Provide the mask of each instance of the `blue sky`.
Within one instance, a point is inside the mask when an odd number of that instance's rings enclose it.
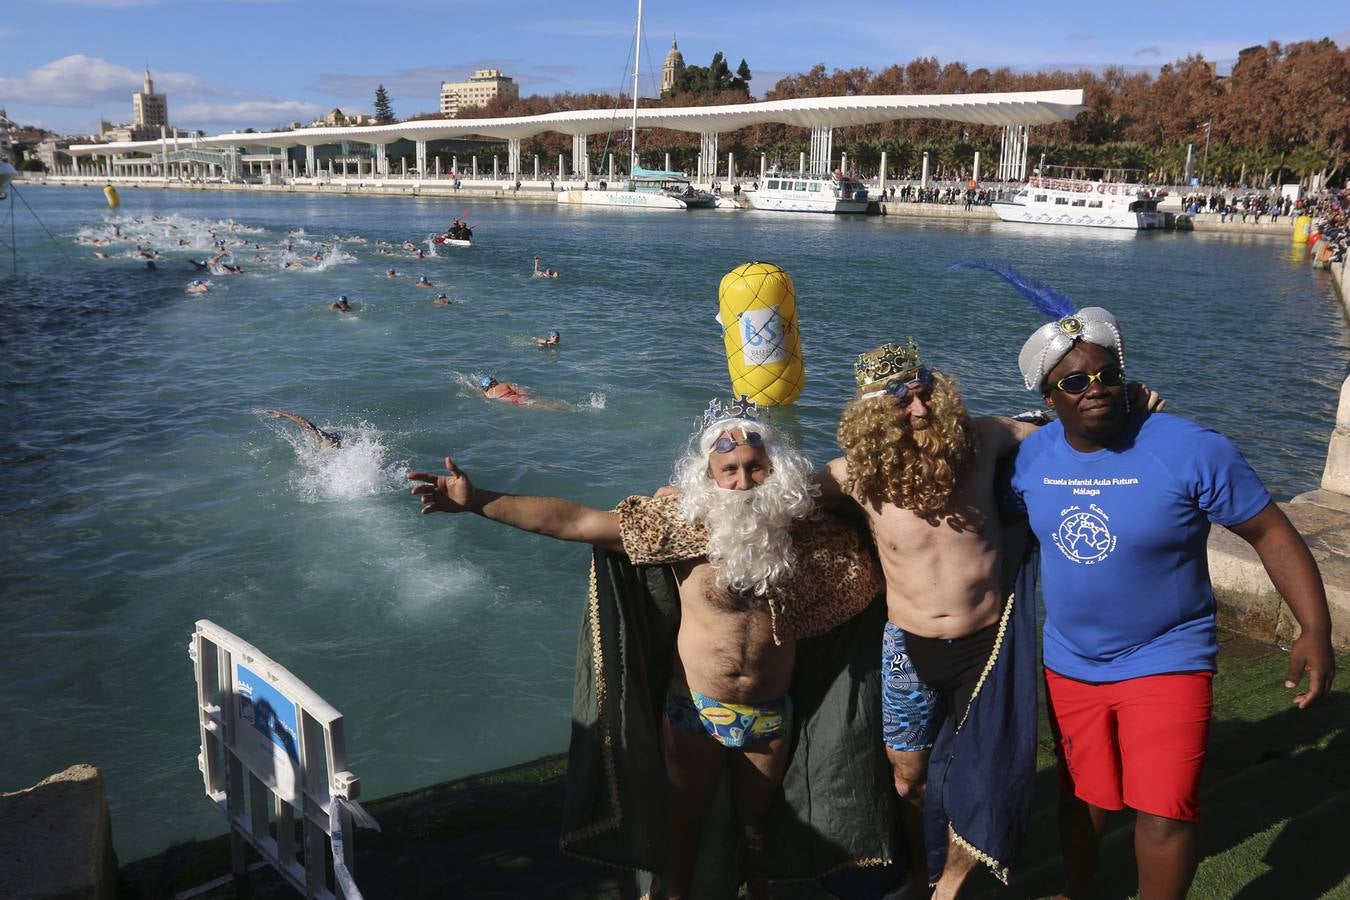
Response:
[[[440,80],[458,80],[476,68],[499,68],[519,81],[523,94],[620,89],[637,5],[629,0],[471,2],[402,4],[321,0],[28,0],[0,18],[0,103],[14,120],[68,133],[96,132],[100,117],[125,123],[147,62],[160,92],[168,93],[171,122],[179,127],[216,132],[310,120],[333,107],[369,113],[376,84],[386,85],[398,116],[435,111]],[[752,93],[763,94],[780,76],[814,66],[881,68],[927,55],[977,66],[1028,69],[1116,65],[1153,68],[1196,51],[1221,64],[1232,62],[1240,48],[1272,40],[1289,42],[1326,36],[1350,45],[1350,12],[1332,13],[1338,4],[1314,5],[1312,15],[1281,15],[1270,2],[1198,0],[1120,4],[1040,3],[1034,10],[988,0],[940,3],[781,0],[760,4],[646,0],[642,93],[649,94],[674,33],[687,62],[705,65],[719,49],[736,65],[744,57],[753,70]]]

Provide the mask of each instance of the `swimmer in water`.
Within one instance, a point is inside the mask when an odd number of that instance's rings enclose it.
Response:
[[[424,275],[421,275],[416,283],[418,287],[430,288],[434,286],[432,282]]]
[[[108,259],[109,257],[107,253],[102,251],[94,251],[94,256],[99,259],[104,260]]]
[[[454,301],[449,298],[445,293],[440,293],[433,302],[434,305],[439,306],[447,306],[452,305]]]
[[[480,379],[479,386],[486,398],[506,401],[518,405],[524,404],[531,399],[525,389],[515,384],[509,383],[500,383],[492,375],[485,375]]]
[[[148,260],[145,266],[145,270],[153,272],[158,270],[156,263],[152,260]]]
[[[190,293],[205,293],[210,291],[210,284],[199,279],[194,279],[186,290]]]
[[[534,269],[533,273],[535,277],[546,278],[558,278],[560,273],[555,270],[546,267],[541,269],[539,262],[539,256],[534,256]]]
[[[387,270],[385,277],[389,279],[395,279],[399,277],[395,269],[391,269]]]
[[[275,409],[267,409],[267,414],[273,418],[284,418],[298,426],[312,437],[322,449],[339,449],[341,445],[341,438],[339,434],[323,430],[319,428],[306,418],[293,413]]]
[[[346,295],[341,295],[338,299],[330,304],[330,309],[342,312],[349,312],[353,310]]]
[[[560,343],[560,331],[556,330],[550,330],[546,338],[536,338],[534,342],[541,347],[558,346]]]

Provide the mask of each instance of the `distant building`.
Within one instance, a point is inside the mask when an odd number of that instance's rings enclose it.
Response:
[[[440,94],[440,114],[448,118],[456,117],[460,108],[482,107],[495,98],[517,99],[519,95],[518,86],[512,78],[503,75],[498,69],[479,69],[465,82],[442,82]]]
[[[672,37],[672,46],[665,58],[662,75],[661,92],[664,94],[672,90],[685,67],[685,63],[682,55],[678,48],[676,38]]]
[[[155,93],[152,77],[147,65],[143,91],[133,94],[133,119],[132,126],[137,129],[152,130],[157,134],[160,126],[168,127],[167,95]]]
[[[340,108],[334,107],[324,118],[313,120],[308,127],[345,127],[362,126],[373,124],[371,117],[364,114],[344,114]]]
[[[108,141],[148,141],[160,139],[162,135],[174,136],[181,133],[168,125],[167,96],[155,92],[152,77],[147,66],[145,73],[143,90],[132,94],[133,111],[132,124],[113,124],[106,121],[100,121],[100,139]]]

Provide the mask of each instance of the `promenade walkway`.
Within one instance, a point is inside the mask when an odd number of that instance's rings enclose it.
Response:
[[[1215,689],[1215,717],[1203,790],[1202,863],[1191,895],[1196,898],[1350,898],[1350,868],[1345,860],[1344,827],[1350,813],[1350,678],[1342,677],[1332,693],[1306,712],[1291,707],[1283,683],[1288,656],[1276,648],[1230,635],[1225,637]],[[615,872],[564,856],[557,850],[564,775],[564,757],[559,756],[364,804],[384,830],[357,834],[358,882],[368,900],[383,898],[607,898],[616,896]],[[970,897],[1012,900],[1050,896],[1060,886],[1054,803],[1056,789],[1048,729],[1042,720],[1034,825],[1018,874],[1006,889],[984,874],[973,880]],[[223,838],[180,845],[122,868],[120,898],[168,897],[229,872],[228,840]],[[1130,816],[1118,814],[1104,843],[1100,880],[1102,900],[1122,900],[1136,893]],[[225,886],[203,897],[291,898],[295,895],[268,869],[250,874],[246,895]],[[829,896],[813,885],[780,885],[772,893],[781,900],[812,900]],[[1350,652],[1337,658],[1342,673],[1350,673]]]

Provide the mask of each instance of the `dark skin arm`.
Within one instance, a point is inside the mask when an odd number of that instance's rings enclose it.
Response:
[[[526,531],[568,541],[587,543],[609,550],[623,552],[618,513],[593,508],[560,498],[517,496],[475,487],[447,454],[444,463],[449,475],[409,471],[406,478],[417,483],[410,492],[421,501],[423,514],[438,512],[456,513],[469,512]]]
[[[1301,633],[1290,648],[1290,666],[1285,683],[1285,688],[1296,689],[1306,671],[1308,678],[1308,690],[1294,697],[1292,703],[1302,709],[1330,690],[1335,673],[1335,662],[1330,640],[1330,618],[1320,571],[1305,542],[1277,504],[1272,501],[1256,516],[1229,529],[1252,545],[1276,588],[1300,626]]]

